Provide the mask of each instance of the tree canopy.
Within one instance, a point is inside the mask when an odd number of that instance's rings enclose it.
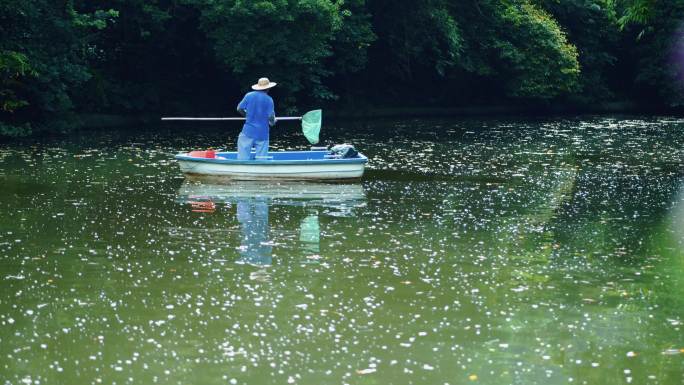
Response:
[[[317,103],[335,103],[342,106],[452,106],[573,103],[581,105],[624,100],[676,107],[684,105],[684,47],[681,21],[684,14],[684,0],[467,0],[455,2],[444,0],[127,0],[94,1],[74,0],[63,2],[5,0],[0,7],[0,136],[19,136],[39,132],[62,132],[74,126],[79,113],[151,114],[166,112],[231,112],[236,101],[258,77],[267,76],[283,85],[274,91],[282,111]]]

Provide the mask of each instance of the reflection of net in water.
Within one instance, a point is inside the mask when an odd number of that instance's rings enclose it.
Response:
[[[320,228],[318,214],[311,214],[302,220],[300,227],[300,232],[299,239],[302,249],[307,256],[318,255],[320,252]]]

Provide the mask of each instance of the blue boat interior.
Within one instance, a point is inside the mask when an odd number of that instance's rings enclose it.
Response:
[[[269,152],[265,160],[274,160],[278,161],[283,160],[312,160],[335,159],[335,157],[327,151],[276,151],[272,152]],[[217,152],[216,157],[228,160],[237,160],[237,152]],[[252,152],[252,159],[254,159],[254,152]]]
[[[267,156],[263,158],[255,157],[249,160],[237,160],[237,152],[219,152],[213,153],[207,158],[207,151],[194,151],[187,153],[177,154],[175,158],[181,160],[187,160],[199,162],[241,164],[261,164],[265,163],[272,164],[297,164],[342,163],[365,163],[369,160],[363,154],[357,153],[350,157],[343,157],[330,151],[322,150],[316,150],[312,151],[277,151],[269,152]],[[252,152],[253,156],[256,153]]]

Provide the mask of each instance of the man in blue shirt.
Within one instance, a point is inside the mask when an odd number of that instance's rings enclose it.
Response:
[[[274,126],[276,121],[275,116],[273,99],[268,94],[268,90],[278,84],[274,82],[270,82],[268,78],[260,78],[257,84],[252,86],[253,91],[246,94],[237,107],[238,114],[246,117],[246,120],[237,142],[238,152],[238,160],[247,160],[252,159],[251,154],[252,147],[255,147],[256,159],[264,159],[268,154],[269,134],[270,126]]]

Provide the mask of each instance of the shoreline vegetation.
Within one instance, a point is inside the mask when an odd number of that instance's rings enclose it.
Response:
[[[634,113],[679,113],[684,103],[684,0],[667,1],[637,0],[426,0],[269,0],[244,2],[233,0],[169,0],[161,2],[115,0],[106,4],[82,0],[64,2],[8,0],[0,4],[0,138],[65,134],[79,127],[126,125],[129,121],[165,115],[224,116],[259,77],[268,77],[279,84],[272,92],[279,115],[292,115],[312,108],[323,108],[329,118],[350,117],[446,116],[502,114]]]

